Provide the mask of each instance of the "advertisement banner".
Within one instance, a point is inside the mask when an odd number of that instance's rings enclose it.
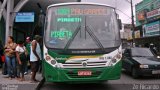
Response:
[[[143,37],[152,36],[160,35],[160,27],[159,26],[160,22],[159,21],[155,21],[157,22],[150,23],[143,26]]]
[[[146,11],[140,11],[139,13],[138,11],[137,17],[139,21],[144,21],[146,17],[145,16]]]
[[[152,21],[160,19],[160,8],[153,10],[149,12],[147,12],[147,19],[148,21]]]
[[[149,12],[147,12],[147,18],[150,18],[160,15],[160,8],[158,9],[156,9]]]

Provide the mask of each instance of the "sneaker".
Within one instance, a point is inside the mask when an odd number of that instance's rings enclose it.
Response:
[[[25,81],[25,78],[20,78],[19,82],[20,81]]]
[[[29,72],[25,72],[24,75],[27,75],[28,73]]]
[[[9,76],[9,80],[12,80],[11,76],[10,78]]]

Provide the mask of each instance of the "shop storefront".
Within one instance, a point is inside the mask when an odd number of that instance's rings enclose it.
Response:
[[[156,46],[158,51],[160,51],[160,0],[143,0],[142,2],[136,5],[136,23],[137,29],[140,30],[140,38],[136,38],[135,40],[137,45],[139,46],[150,47],[148,46],[152,43]],[[135,37],[137,37],[136,34]],[[140,27],[142,28],[139,28]]]

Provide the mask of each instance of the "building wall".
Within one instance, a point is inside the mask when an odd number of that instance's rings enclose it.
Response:
[[[121,38],[124,39],[128,40],[132,39],[132,33],[131,28],[131,24],[123,24],[122,26],[123,32],[121,32]]]

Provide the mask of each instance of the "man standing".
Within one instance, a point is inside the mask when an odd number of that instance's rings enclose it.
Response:
[[[30,37],[27,37],[26,40],[26,45],[25,45],[28,53],[27,58],[27,64],[25,68],[25,74],[24,72],[25,76],[28,72],[28,66],[27,66],[30,60],[30,51],[31,45],[31,41]]]
[[[155,46],[152,42],[149,47],[152,53],[156,56],[157,55],[157,51]]]
[[[30,57],[31,69],[32,73],[31,78],[31,83],[37,82],[37,80],[35,78],[37,72],[39,68],[39,62],[41,59],[41,51],[39,43],[40,43],[42,37],[38,35],[35,35],[34,39],[31,43]]]

